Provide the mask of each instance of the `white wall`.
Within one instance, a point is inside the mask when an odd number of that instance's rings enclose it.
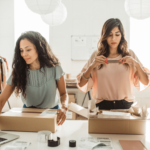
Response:
[[[1,56],[5,57],[8,61],[10,68],[11,66],[13,57],[14,49],[14,0],[0,0],[0,56]],[[9,101],[12,107],[17,106],[18,104],[19,99],[12,95],[9,99]],[[4,109],[2,110],[4,110],[8,109],[8,105],[6,102]]]
[[[60,60],[63,68],[66,73],[71,73],[74,78],[80,71],[86,62],[87,61],[71,61],[71,36],[74,35],[97,35],[99,36],[103,25],[106,20],[110,18],[119,18],[122,22],[124,26],[126,34],[126,37],[129,43],[129,29],[130,27],[129,18],[125,12],[124,7],[124,0],[62,0],[67,9],[68,15],[66,20],[62,25],[50,28],[50,44],[52,48],[52,49],[56,55]]]
[[[0,55],[8,59],[9,64],[11,64],[12,60],[14,45],[14,0],[0,0]]]

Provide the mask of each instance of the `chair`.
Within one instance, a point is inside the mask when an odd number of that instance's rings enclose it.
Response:
[[[88,95],[89,100],[91,100],[91,98],[90,91],[88,91],[85,95],[83,100],[82,105],[83,106],[87,93]]]

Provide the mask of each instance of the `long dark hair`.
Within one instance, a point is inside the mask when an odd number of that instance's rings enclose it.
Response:
[[[25,61],[22,57],[20,53],[20,42],[21,40],[26,39],[30,41],[31,43],[35,45],[38,55],[38,59],[40,63],[40,69],[43,67],[47,66],[48,67],[52,67],[56,65],[59,65],[59,61],[54,54],[53,54],[51,49],[49,45],[46,40],[40,33],[32,31],[28,31],[28,32],[23,33],[18,39],[16,43],[15,50],[12,67],[13,71],[12,72],[12,83],[14,90],[15,88],[15,93],[18,97],[19,93],[22,93],[23,96],[26,97],[26,90],[27,80],[27,76],[29,72],[29,70],[28,72],[29,65],[27,65]]]
[[[121,22],[118,18],[111,18],[107,20],[104,24],[102,28],[101,35],[100,39],[97,46],[98,46],[98,52],[97,56],[104,55],[106,57],[108,57],[110,53],[109,48],[109,46],[107,42],[107,39],[109,35],[113,28],[118,27],[121,33],[121,40],[118,46],[118,53],[122,55],[122,57],[126,56],[130,56],[128,48],[127,42],[125,38],[125,35],[123,26]],[[103,64],[99,66],[99,69],[103,67]]]

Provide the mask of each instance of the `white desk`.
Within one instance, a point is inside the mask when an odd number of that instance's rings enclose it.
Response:
[[[80,137],[86,137],[90,136],[95,137],[106,137],[111,138],[113,145],[114,149],[117,150],[122,150],[122,149],[119,143],[119,140],[141,140],[143,144],[147,147],[148,150],[150,150],[150,133],[145,135],[128,135],[110,134],[88,134],[88,122],[87,120],[83,121],[81,120],[77,120],[73,121],[67,120],[61,127],[58,132],[58,137],[59,135],[61,139],[60,143],[61,143],[58,147],[52,148],[53,147],[48,147],[46,143],[38,143],[37,140],[37,133],[31,132],[9,132],[7,133],[12,133],[20,135],[20,138],[16,140],[28,141],[32,143],[31,144],[27,149],[28,150],[47,150],[51,149],[58,150],[77,150],[79,142],[78,142]],[[77,143],[77,147],[75,148],[70,148],[69,145],[69,140],[76,140]],[[10,142],[6,144],[5,144],[0,147],[0,150],[3,150],[6,145],[10,144]]]

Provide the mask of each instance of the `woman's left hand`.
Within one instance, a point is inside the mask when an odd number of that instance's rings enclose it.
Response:
[[[131,66],[133,67],[133,66],[137,67],[138,63],[133,57],[129,56],[126,56],[121,59],[120,60],[119,58],[120,64],[125,64],[126,63]]]
[[[66,119],[66,110],[64,109],[58,109],[57,112],[57,123],[58,125],[62,125]]]

